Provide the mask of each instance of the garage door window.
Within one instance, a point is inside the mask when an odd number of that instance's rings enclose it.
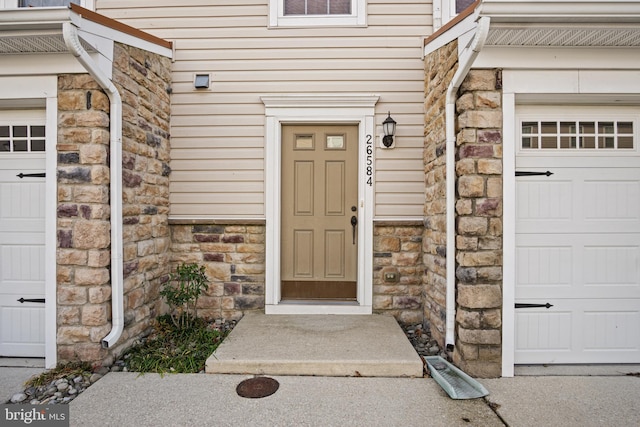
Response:
[[[14,153],[37,152],[45,152],[45,125],[35,125],[21,124],[19,125],[0,125],[0,153]]]
[[[597,150],[601,149],[610,150],[627,150],[635,148],[634,137],[634,123],[630,121],[615,121],[609,120],[603,121],[581,120],[571,121],[528,121],[521,121],[521,148],[525,150]]]

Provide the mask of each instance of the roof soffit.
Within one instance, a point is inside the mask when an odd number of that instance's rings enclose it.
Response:
[[[525,46],[546,47],[640,47],[640,0],[623,0],[613,1],[591,0],[482,0],[476,7],[472,16],[474,20],[487,16],[492,20],[485,46],[510,47]],[[431,49],[438,43],[433,37],[429,42]],[[425,52],[431,50],[427,45]]]
[[[85,9],[74,6],[70,8],[63,7],[55,8],[28,8],[4,10],[0,10],[0,54],[28,54],[51,53],[68,53],[62,34],[62,28],[64,23],[70,22],[79,27],[82,46],[89,52],[96,51],[95,38],[103,39],[120,40],[128,44],[148,50],[152,50],[165,56],[172,56],[170,42],[135,29]],[[84,31],[85,26],[89,31]]]

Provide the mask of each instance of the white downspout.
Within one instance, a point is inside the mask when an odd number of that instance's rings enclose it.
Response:
[[[101,342],[103,348],[110,348],[117,342],[121,335],[124,327],[123,286],[123,255],[122,232],[122,172],[121,168],[122,160],[122,100],[117,89],[111,80],[102,72],[82,46],[78,37],[77,27],[68,22],[63,24],[63,38],[68,49],[106,92],[110,101],[110,191],[111,213],[111,272],[112,302],[112,328],[110,332]]]
[[[455,344],[456,289],[455,248],[455,205],[456,183],[455,160],[456,143],[455,124],[455,105],[457,92],[473,63],[483,47],[487,37],[490,24],[490,17],[482,17],[478,22],[475,35],[469,48],[465,49],[459,58],[457,71],[448,87],[446,95],[446,108],[445,112],[446,126],[446,229],[447,236],[446,251],[446,272],[447,276],[446,289],[446,331],[445,342],[447,349],[451,349]]]

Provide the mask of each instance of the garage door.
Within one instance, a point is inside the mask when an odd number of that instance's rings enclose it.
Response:
[[[0,356],[44,357],[44,264],[45,223],[44,219],[45,179],[42,175],[45,170],[44,112],[27,112],[13,113],[0,111]]]
[[[546,110],[544,117],[525,114],[519,116],[520,137],[516,160],[516,334],[515,363],[640,363],[640,159],[638,155],[636,114],[625,110],[620,112],[584,109],[570,115],[571,107],[551,114]]]

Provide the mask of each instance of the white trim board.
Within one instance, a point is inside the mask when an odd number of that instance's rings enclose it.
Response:
[[[305,94],[266,96],[261,98],[265,106],[266,123],[265,128],[265,200],[266,222],[265,314],[371,314],[373,294],[373,222],[374,200],[373,187],[365,184],[366,158],[366,139],[369,134],[375,146],[375,106],[379,98],[377,95],[365,94],[306,95]],[[281,125],[297,123],[334,123],[357,124],[359,129],[358,168],[358,223],[362,225],[358,237],[358,250],[357,305],[330,305],[280,304],[280,295],[281,177]]]

